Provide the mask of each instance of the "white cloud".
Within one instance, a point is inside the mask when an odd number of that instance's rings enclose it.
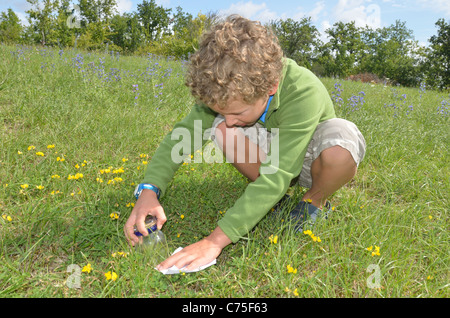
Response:
[[[133,2],[130,0],[117,0],[117,3],[116,8],[118,11],[118,12],[122,14],[122,13],[129,12],[131,11],[133,6]]]
[[[227,16],[231,14],[238,14],[250,19],[261,21],[263,24],[272,20],[283,19],[291,18],[295,20],[299,20],[305,17],[311,17],[312,21],[315,22],[319,20],[319,16],[323,14],[324,10],[326,7],[325,1],[322,0],[317,2],[312,10],[308,12],[303,9],[302,7],[298,7],[293,10],[289,12],[284,12],[280,14],[270,9],[265,2],[261,3],[253,3],[253,1],[240,1],[236,3],[231,4],[227,9],[223,9],[218,12],[220,16]]]
[[[423,5],[426,9],[429,9],[442,13],[448,18],[450,17],[450,1],[448,0],[418,0],[419,3]]]
[[[267,22],[277,19],[277,15],[276,12],[269,10],[266,3],[256,4],[251,1],[247,2],[242,2],[243,1],[231,5],[228,9],[224,9],[219,11],[219,15],[223,16],[227,16],[233,14],[238,14],[246,18],[263,22]]]
[[[320,1],[318,2],[317,2],[314,9],[308,14],[311,18],[313,22],[316,21],[318,21],[320,14],[322,13],[326,6],[325,3],[325,1]]]
[[[359,0],[339,0],[333,11],[333,16],[336,21],[348,22],[355,21],[355,25],[358,27],[364,27],[367,25],[373,28],[377,28],[381,27],[381,10],[379,6],[375,4],[370,4],[371,1]]]
[[[21,24],[24,26],[29,26],[29,22],[28,22],[26,14],[23,12],[21,12],[15,11],[15,13],[19,19]]]

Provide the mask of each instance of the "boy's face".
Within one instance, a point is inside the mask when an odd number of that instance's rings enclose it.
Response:
[[[229,128],[234,127],[238,127],[253,126],[257,122],[264,112],[266,108],[268,100],[270,95],[274,95],[278,88],[278,83],[268,92],[267,96],[262,97],[256,100],[254,103],[248,104],[240,98],[230,100],[225,108],[221,109],[216,106],[210,106],[211,109],[225,117],[225,123]]]
[[[268,97],[264,97],[256,100],[253,104],[248,104],[240,99],[236,99],[229,102],[225,108],[221,109],[215,106],[209,107],[214,111],[220,114],[225,117],[225,122],[228,128],[235,127],[239,127],[252,126],[257,122],[264,112],[266,108],[268,100]]]

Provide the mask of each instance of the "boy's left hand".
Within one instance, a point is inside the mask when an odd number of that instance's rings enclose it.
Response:
[[[179,252],[174,254],[158,265],[157,268],[160,271],[171,267],[174,265],[180,269],[186,266],[186,270],[193,270],[212,261],[218,257],[224,247],[232,242],[218,226],[209,236],[199,241],[184,248]]]

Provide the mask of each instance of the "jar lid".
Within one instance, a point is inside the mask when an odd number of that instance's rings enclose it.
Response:
[[[156,219],[155,217],[151,215],[147,215],[145,219],[145,225],[149,233],[153,232],[157,230]],[[135,225],[134,230],[134,234],[137,236],[143,236],[143,234],[139,232]]]

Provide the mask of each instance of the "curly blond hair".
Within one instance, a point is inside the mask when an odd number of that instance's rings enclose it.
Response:
[[[279,82],[283,66],[283,53],[276,37],[273,32],[256,21],[252,21],[237,15],[231,15],[223,22],[216,25],[203,35],[198,50],[191,56],[185,83],[190,89],[193,96],[208,106],[216,106],[223,109],[228,101],[238,98],[249,104],[264,96]]]

